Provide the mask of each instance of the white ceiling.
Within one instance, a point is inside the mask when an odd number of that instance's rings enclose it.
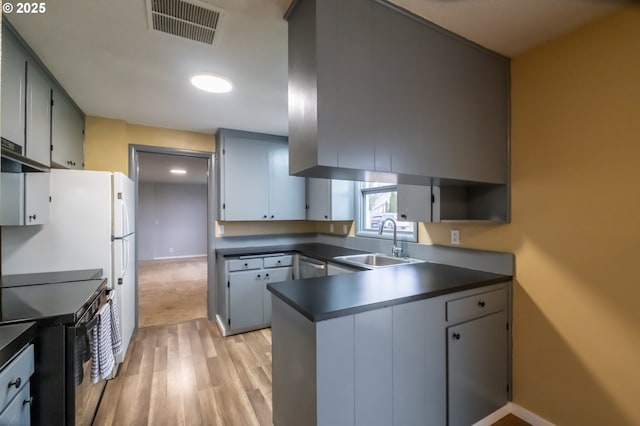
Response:
[[[138,177],[140,182],[159,183],[200,184],[206,184],[207,180],[208,162],[206,158],[198,157],[192,157],[180,155],[172,155],[142,152],[138,154],[138,169],[139,173]],[[188,172],[183,175],[171,174],[170,169],[182,169]]]
[[[287,24],[282,18],[291,0],[204,0],[225,11],[220,40],[213,47],[148,29],[145,0],[54,0],[46,3],[47,11],[41,15],[9,15],[12,23],[86,114],[124,120],[132,123],[210,133],[221,127],[281,135],[288,135],[287,102]],[[465,37],[508,56],[512,56],[607,13],[622,4],[624,0],[394,0],[393,2]],[[216,72],[228,77],[235,84],[232,92],[220,95],[201,92],[189,85],[189,77],[200,71]]]

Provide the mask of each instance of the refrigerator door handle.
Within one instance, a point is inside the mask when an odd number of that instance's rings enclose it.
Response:
[[[128,211],[126,203],[123,200],[122,205],[122,219],[123,227],[122,234],[125,235],[130,234],[129,219]]]
[[[122,242],[123,243],[122,250],[122,261],[123,263],[121,269],[121,278],[123,278],[126,274],[128,268],[129,256],[130,255],[129,250],[129,242],[127,239],[123,239]],[[121,286],[123,282],[123,280],[121,279],[117,281]]]

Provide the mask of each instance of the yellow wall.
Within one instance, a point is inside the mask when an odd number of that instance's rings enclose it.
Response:
[[[623,10],[515,58],[512,64],[512,223],[504,226],[476,225],[421,225],[421,242],[449,243],[449,229],[461,229],[462,246],[513,251],[516,256],[516,282],[514,300],[514,402],[560,425],[640,425],[640,271],[637,266],[640,262],[640,6],[629,6]]]
[[[97,117],[87,116],[85,127],[85,168],[89,170],[118,171],[128,175],[128,166],[129,157],[128,144],[145,145],[212,152],[215,152],[215,139],[213,135],[169,129],[130,124],[124,121]]]

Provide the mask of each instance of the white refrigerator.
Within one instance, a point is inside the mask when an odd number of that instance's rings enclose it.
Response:
[[[2,275],[101,268],[110,288],[115,289],[120,313],[120,328],[122,332],[123,350],[117,362],[121,362],[125,355],[135,327],[135,268],[135,184],[121,173],[69,170],[51,170],[50,183],[50,216],[48,222],[40,226],[14,227],[2,227]]]

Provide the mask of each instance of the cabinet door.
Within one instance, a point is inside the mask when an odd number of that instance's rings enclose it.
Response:
[[[318,221],[329,220],[330,200],[330,180],[314,178],[308,178],[306,195],[307,201],[307,220]]]
[[[27,225],[38,225],[48,222],[49,216],[49,195],[50,173],[25,173],[25,216],[24,223]]]
[[[2,183],[0,205],[0,225],[5,226],[18,226],[24,224],[24,175],[21,173],[2,173],[1,176]]]
[[[229,274],[229,311],[230,327],[232,330],[257,326],[263,324],[263,292],[264,282],[262,269],[257,271],[235,272]]]
[[[27,105],[26,138],[26,156],[31,159],[47,166],[50,164],[51,124],[51,85],[50,81],[41,68],[34,61],[29,61],[27,68]]]
[[[23,148],[24,155],[25,128],[26,74],[26,59],[17,41],[7,28],[3,25],[2,32],[1,91],[1,106],[2,138],[6,139],[18,145]]]
[[[412,222],[430,222],[432,219],[432,202],[431,186],[404,185],[397,185],[397,194],[398,220]]]
[[[269,212],[268,151],[268,145],[258,140],[233,136],[224,136],[222,165],[223,169],[221,202],[223,203],[222,220],[248,221],[267,220]]]
[[[272,310],[271,303],[271,293],[267,289],[267,284],[285,281],[292,279],[293,267],[287,267],[283,268],[264,269],[263,304],[263,321],[266,325],[271,322],[271,314]]]
[[[62,93],[58,90],[54,88],[52,91],[52,119],[51,126],[52,130],[51,141],[51,161],[57,165],[71,169],[83,169],[84,154],[83,150],[84,140],[84,118],[81,112],[77,110],[69,99]]]
[[[497,313],[448,328],[447,343],[448,369],[448,414],[450,426],[463,426],[473,424],[506,404],[508,393],[508,337],[506,312],[502,311]]]
[[[329,215],[329,220],[345,220],[354,220],[355,216],[354,197],[354,181],[336,180],[330,180],[330,187],[329,192],[330,196]]]
[[[269,219],[274,220],[305,220],[305,179],[301,177],[289,176],[289,159],[288,144],[281,142],[270,142],[268,155],[269,163]]]

